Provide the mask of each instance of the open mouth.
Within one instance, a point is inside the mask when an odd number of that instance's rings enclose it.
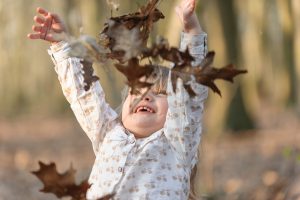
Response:
[[[145,106],[140,106],[138,107],[137,107],[134,113],[144,112],[145,113],[155,113],[155,112],[152,108]]]

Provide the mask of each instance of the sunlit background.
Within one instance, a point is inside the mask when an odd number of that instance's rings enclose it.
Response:
[[[211,92],[207,101],[204,119],[203,141],[199,151],[201,155],[195,186],[198,195],[203,199],[248,199],[261,200],[300,199],[300,40],[300,0],[198,0],[197,12],[203,28],[208,34],[208,48],[216,52],[214,66],[219,67],[232,63],[239,68],[248,70],[248,74],[237,77],[233,85],[223,81],[216,82],[222,93],[222,97]],[[38,169],[38,159],[47,162],[55,161],[61,173],[72,164],[77,171],[78,181],[87,178],[93,164],[94,157],[91,144],[80,128],[62,94],[51,60],[46,51],[49,46],[47,42],[27,39],[26,35],[31,32],[36,7],[41,7],[58,14],[64,19],[72,35],[78,37],[81,33],[97,37],[107,18],[136,11],[147,0],[115,0],[120,6],[118,11],[113,10],[107,5],[106,0],[0,0],[0,124],[0,200],[28,199],[56,199],[53,195],[43,194],[38,191],[43,185],[29,172]],[[156,25],[151,36],[161,35],[167,38],[172,46],[178,46],[181,25],[173,9],[181,0],[163,0],[158,7],[167,17]],[[106,92],[107,100],[115,109],[120,103],[120,92],[124,85],[124,77],[113,69],[106,69],[96,64],[95,69]]]

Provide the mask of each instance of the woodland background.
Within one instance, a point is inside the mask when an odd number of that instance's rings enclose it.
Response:
[[[248,69],[248,74],[237,77],[234,84],[216,81],[222,92],[222,98],[211,92],[206,105],[203,143],[200,149],[201,159],[196,180],[197,191],[205,199],[300,199],[300,87],[300,0],[199,0],[197,12],[203,28],[208,34],[209,50],[214,50],[216,54],[214,65],[220,67],[233,62],[238,68]],[[42,41],[33,41],[26,38],[27,33],[31,32],[32,19],[38,6],[43,7],[62,16],[74,36],[78,36],[82,33],[97,37],[107,18],[135,11],[146,0],[119,0],[120,10],[111,12],[105,0],[45,0],[41,1],[29,0],[0,0],[0,123],[0,199],[55,199],[55,196],[38,193],[41,183],[29,172],[38,168],[38,159],[46,162],[55,161],[59,170],[64,171],[72,163],[78,171],[78,179],[87,178],[94,160],[91,145],[78,125],[70,110],[69,106],[63,96],[51,61],[46,50],[50,45]],[[166,37],[172,46],[178,46],[181,26],[173,8],[181,0],[163,0],[158,7],[167,17],[156,25],[152,37],[158,34]],[[107,100],[114,108],[120,104],[120,91],[124,85],[124,77],[113,69],[105,70],[99,66],[94,66],[106,92]]]

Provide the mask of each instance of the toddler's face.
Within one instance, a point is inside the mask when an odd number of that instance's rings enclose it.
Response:
[[[135,105],[135,100],[139,99],[148,89],[141,89],[139,95],[134,95],[128,94],[123,106],[122,111],[122,121],[125,128],[131,132],[138,138],[146,137],[159,130],[163,128],[166,118],[168,108],[167,95],[163,92],[157,92],[152,89],[148,91],[146,95]],[[133,105],[133,107],[130,106]]]

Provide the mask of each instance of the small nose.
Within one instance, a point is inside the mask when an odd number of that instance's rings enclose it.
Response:
[[[145,93],[145,97],[144,95],[143,100],[148,101],[152,101],[153,99],[153,98],[149,92],[148,91],[146,95]]]

